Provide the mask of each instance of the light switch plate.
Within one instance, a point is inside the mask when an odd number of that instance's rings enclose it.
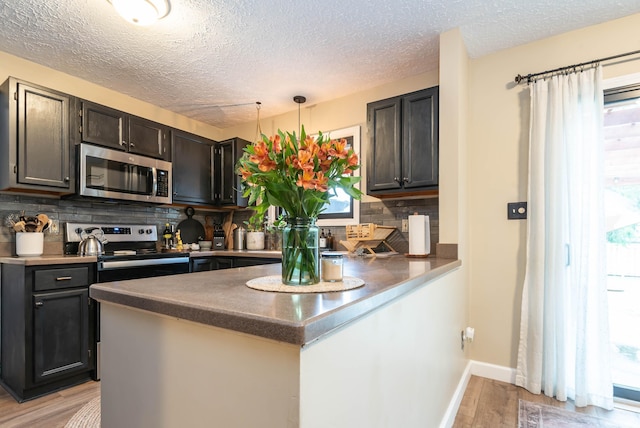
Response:
[[[513,203],[508,203],[508,219],[527,219],[527,202],[515,202]]]

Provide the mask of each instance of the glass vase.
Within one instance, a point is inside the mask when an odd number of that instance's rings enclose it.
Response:
[[[282,280],[283,284],[296,286],[301,285],[312,285],[320,282],[319,247],[319,237],[318,228],[315,224],[315,218],[296,218],[287,219],[287,224],[282,233]]]

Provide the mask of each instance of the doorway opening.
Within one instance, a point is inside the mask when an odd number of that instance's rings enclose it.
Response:
[[[640,84],[605,91],[604,129],[605,147],[605,207],[607,238],[607,281],[610,321],[610,343],[612,362],[612,373],[615,396],[640,402],[640,255]]]

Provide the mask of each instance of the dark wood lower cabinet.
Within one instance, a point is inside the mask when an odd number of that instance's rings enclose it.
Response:
[[[214,256],[206,256],[204,257],[196,257],[191,259],[191,272],[198,272],[215,270],[249,266],[276,263],[280,263],[280,259],[253,257],[236,257]]]
[[[33,344],[34,376],[34,382],[42,382],[72,373],[90,370],[89,345],[89,298],[88,289],[73,290],[34,294],[33,298],[34,304],[33,318],[34,326]]]
[[[96,323],[96,303],[89,298],[89,285],[95,281],[95,264],[81,264],[46,266],[27,266],[20,264],[2,264],[1,269],[1,297],[0,301],[1,333],[1,383],[19,401],[31,399],[96,377],[95,369],[96,355],[95,333]]]

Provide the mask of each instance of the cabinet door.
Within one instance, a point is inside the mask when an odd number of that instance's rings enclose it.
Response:
[[[191,272],[199,272],[215,270],[217,269],[217,263],[213,257],[204,257],[200,258],[191,258]]]
[[[426,187],[438,185],[438,86],[407,95],[403,98],[402,113],[403,145],[402,149],[403,157],[403,186],[407,189]]]
[[[248,200],[242,197],[242,187],[240,177],[236,172],[235,167],[237,161],[243,153],[243,148],[247,146],[250,142],[237,138],[236,138],[219,143],[220,166],[219,183],[219,202],[223,205],[246,206]]]
[[[196,272],[209,271],[221,269],[226,269],[234,267],[234,259],[231,257],[222,257],[215,256],[211,257],[204,257],[194,258],[191,260],[192,266],[192,272]]]
[[[82,101],[82,141],[126,151],[128,147],[125,132],[125,113],[120,111],[86,101]]]
[[[34,366],[34,383],[42,382],[57,378],[65,375],[90,369],[89,346],[89,303],[88,288],[73,290],[33,294],[34,313],[33,317],[34,327],[33,346]]]
[[[367,160],[367,191],[371,192],[401,188],[402,173],[401,166],[401,97],[396,97],[367,104],[367,122],[370,141]]]
[[[133,116],[129,116],[128,125],[128,148],[130,152],[161,159],[170,160],[169,137],[169,128],[163,125],[141,118]]]
[[[63,94],[19,83],[18,90],[18,170],[17,182],[24,184],[29,184],[70,189],[70,132],[69,128],[70,112],[70,97]]]
[[[279,259],[264,258],[246,257],[236,257],[233,266],[235,267],[254,266],[268,264],[280,263],[282,261]]]
[[[173,192],[173,202],[214,204],[213,177],[214,168],[213,164],[215,143],[202,137],[180,131],[172,130],[172,140]]]
[[[240,265],[236,265],[234,258],[228,257],[218,257],[216,261],[217,261],[217,269],[227,269],[239,266]]]

